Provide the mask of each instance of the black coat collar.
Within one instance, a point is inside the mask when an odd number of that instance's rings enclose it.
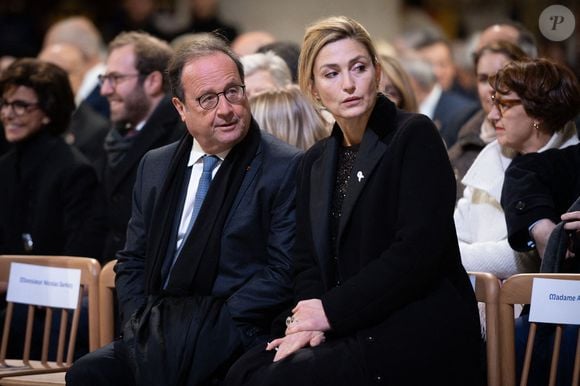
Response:
[[[343,205],[337,240],[334,241],[338,247],[345,228],[364,189],[387,149],[387,138],[390,138],[395,131],[396,126],[397,110],[394,104],[380,93],[366,128],[351,175],[346,198]],[[329,216],[332,197],[332,193],[335,187],[337,152],[343,141],[343,135],[339,125],[335,124],[331,136],[325,141],[323,149],[319,157],[313,161],[310,176],[310,217],[312,224],[313,239],[317,253],[320,258],[322,272],[328,272],[330,246],[329,239]],[[326,285],[330,277],[325,277]]]

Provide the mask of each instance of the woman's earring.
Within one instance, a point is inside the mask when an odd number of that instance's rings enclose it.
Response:
[[[43,125],[47,125],[50,121],[48,117],[44,117],[41,121]]]
[[[536,121],[534,121],[532,125],[535,130],[539,130],[539,123]]]

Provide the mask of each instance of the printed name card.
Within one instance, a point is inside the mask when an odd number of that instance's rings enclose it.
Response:
[[[10,270],[10,278],[8,283],[7,296],[7,301],[18,303],[23,303],[61,308],[73,309],[77,308],[79,292],[81,271],[78,269],[49,267],[18,263],[12,263]]]
[[[529,320],[532,322],[580,325],[580,281],[555,279],[535,278],[533,282]]]

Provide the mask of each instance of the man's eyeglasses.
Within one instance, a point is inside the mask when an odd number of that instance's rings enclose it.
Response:
[[[132,77],[142,77],[140,76],[144,75],[139,73],[133,74],[109,73],[111,74],[102,74],[98,75],[98,82],[101,87],[108,81],[110,85],[112,88],[116,88],[117,85],[125,79]]]
[[[30,111],[38,107],[38,103],[32,103],[19,100],[16,100],[12,102],[8,102],[0,98],[0,111],[3,112],[10,107],[15,116],[21,116]]]
[[[491,97],[491,103],[497,107],[500,114],[502,118],[506,111],[513,107],[517,105],[521,105],[522,103],[521,99],[503,99],[499,98],[495,93]]]
[[[207,93],[196,99],[201,107],[206,110],[210,110],[214,108],[218,105],[219,101],[219,97],[223,94],[227,101],[231,103],[238,103],[242,101],[244,97],[245,93],[245,85],[235,85],[229,87],[222,92],[218,93]]]

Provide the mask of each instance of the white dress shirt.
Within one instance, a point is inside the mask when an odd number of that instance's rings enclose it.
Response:
[[[203,171],[203,157],[208,154],[204,152],[198,142],[194,139],[193,145],[188,162],[188,167],[192,167],[191,177],[190,177],[185,201],[178,230],[176,246],[176,256],[179,252],[184,240],[187,236],[190,221],[193,210],[195,198],[201,175]],[[229,152],[229,150],[226,151],[215,155],[219,158],[219,162],[213,170],[212,175],[213,180],[223,161]]]

